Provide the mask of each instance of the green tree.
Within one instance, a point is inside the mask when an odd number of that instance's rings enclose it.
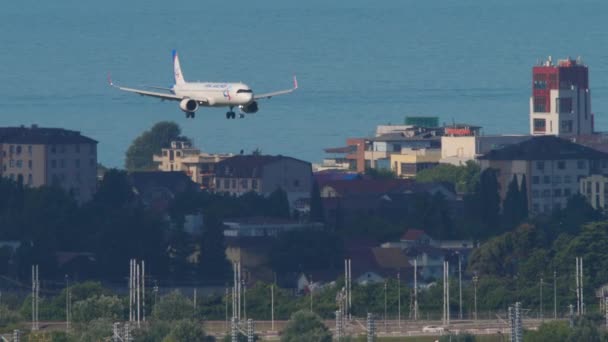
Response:
[[[293,231],[283,233],[276,239],[273,242],[270,254],[270,259],[272,267],[276,272],[282,273],[326,269],[330,269],[340,264],[340,260],[342,256],[342,245],[340,239],[335,234],[324,231],[320,231],[313,233],[309,231]]]
[[[283,331],[281,338],[281,342],[332,342],[332,336],[328,329],[324,324],[319,316],[308,311],[303,310],[297,312],[292,315],[285,328]]]
[[[78,325],[76,332],[72,335],[76,337],[74,341],[85,342],[93,342],[106,341],[112,334],[112,327],[113,321],[109,319],[104,318],[102,319],[96,319],[87,323],[86,325]]]
[[[133,333],[134,342],[156,342],[161,341],[170,333],[171,329],[171,323],[166,321],[152,320],[147,328],[137,329]]]
[[[188,320],[194,318],[194,309],[193,304],[189,299],[185,297],[177,290],[176,290],[162,297],[160,301],[154,307],[152,314],[155,319],[160,320],[169,321]]]
[[[525,173],[522,177],[520,188],[519,192],[521,197],[519,202],[520,206],[520,213],[523,220],[527,219],[529,215],[528,205],[529,205],[528,201],[528,197],[527,184],[526,176]]]
[[[163,342],[181,342],[185,341],[192,342],[202,342],[206,341],[206,335],[202,327],[201,323],[191,320],[180,320],[172,323],[172,327],[169,333],[163,340]]]
[[[571,332],[567,322],[556,321],[554,322],[550,322],[544,323],[539,326],[538,330],[534,331],[525,331],[524,336],[524,341],[535,342],[560,341],[566,341],[570,332]]]
[[[508,229],[512,228],[520,222],[522,218],[521,207],[521,196],[519,190],[519,186],[516,174],[514,174],[512,179],[508,186],[506,196],[503,202],[503,221],[507,226],[506,228]]]
[[[320,193],[319,185],[317,181],[314,181],[311,193],[310,204],[310,222],[325,222],[323,206]]]
[[[110,169],[105,173],[98,189],[94,196],[92,205],[99,208],[115,209],[122,208],[131,203],[134,198],[134,194],[126,171],[115,169]]]
[[[370,177],[373,179],[396,179],[397,175],[391,170],[390,169],[366,168],[365,171],[365,175]]]
[[[198,274],[204,279],[211,279],[221,281],[225,280],[231,274],[231,266],[226,257],[226,245],[224,237],[224,226],[217,216],[212,215],[208,215],[205,220],[205,227],[200,242],[200,255],[198,265]]]
[[[86,323],[96,319],[108,319],[113,321],[122,319],[124,309],[121,300],[115,296],[106,296],[103,295],[92,297],[73,303],[73,318],[74,322]]]
[[[480,208],[481,222],[485,225],[488,230],[496,231],[498,228],[499,220],[500,200],[499,193],[500,187],[497,178],[496,169],[488,168],[481,172],[480,177],[480,181],[478,193]]]
[[[268,196],[267,203],[267,208],[266,215],[268,216],[282,218],[290,218],[290,207],[288,198],[286,192],[280,187],[275,190]]]
[[[462,193],[470,193],[474,192],[479,182],[480,168],[478,164],[472,161],[467,161],[466,165],[458,166],[450,164],[441,164],[434,167],[422,170],[416,174],[416,181],[428,183],[429,182],[445,182],[453,184],[457,192]]]
[[[156,169],[153,160],[153,155],[160,153],[162,148],[166,148],[170,146],[171,141],[180,140],[190,141],[188,138],[181,136],[181,128],[174,122],[163,121],[155,124],[150,130],[146,131],[136,138],[126,152],[126,159],[125,163],[126,169],[130,171],[149,170]]]

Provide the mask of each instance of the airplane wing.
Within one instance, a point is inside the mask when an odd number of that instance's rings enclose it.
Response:
[[[291,93],[298,89],[298,85],[296,76],[294,76],[293,79],[294,84],[293,88],[285,90],[283,90],[267,93],[254,95],[254,99],[256,100],[261,99],[268,99],[272,97]]]
[[[172,100],[179,101],[183,99],[183,98],[174,94],[166,92],[157,92],[139,89],[134,88],[124,87],[117,85],[113,82],[110,75],[108,73],[108,81],[109,85],[117,89],[124,91],[138,94],[144,96],[149,96],[159,98],[163,100]],[[198,101],[206,102],[206,98]],[[159,89],[165,89],[171,91],[167,88],[156,88]]]
[[[118,89],[123,91],[130,92],[142,95],[143,96],[149,96],[159,98],[165,100],[182,100],[183,98],[179,96],[170,93],[156,92],[138,89],[132,88],[123,87],[115,85],[112,84],[112,86]]]

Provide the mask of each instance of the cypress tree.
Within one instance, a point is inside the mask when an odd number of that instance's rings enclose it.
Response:
[[[523,220],[527,219],[529,214],[528,209],[528,199],[527,186],[526,177],[527,176],[523,175],[520,188],[520,198],[521,196],[520,205],[521,210],[520,208],[521,219]]]
[[[310,201],[310,221],[315,222],[324,222],[324,214],[323,209],[318,182],[314,181],[311,194]]]
[[[479,199],[481,222],[490,230],[498,230],[500,205],[499,186],[496,174],[496,169],[488,168],[483,170],[480,176],[480,184]]]
[[[504,223],[508,226],[505,228],[512,228],[520,222],[521,218],[521,206],[520,202],[521,198],[517,178],[518,177],[514,174],[511,182],[509,183],[507,191],[506,196],[503,202],[503,215]]]

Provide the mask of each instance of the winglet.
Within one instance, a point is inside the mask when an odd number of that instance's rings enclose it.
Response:
[[[294,89],[298,89],[298,84],[297,80],[296,75],[293,76],[294,88],[292,89],[296,90]]]
[[[108,82],[108,84],[113,87],[115,86],[113,82],[111,77],[111,73],[109,71],[107,76]]]
[[[177,55],[177,53],[176,49],[173,49],[172,52],[172,58],[174,61]]]

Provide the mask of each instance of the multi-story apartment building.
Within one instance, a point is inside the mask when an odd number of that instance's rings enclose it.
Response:
[[[509,183],[515,175],[520,183],[525,175],[528,196],[529,210],[531,214],[547,214],[566,205],[568,198],[579,192],[579,181],[592,174],[608,172],[608,154],[553,136],[540,136],[490,152],[479,158],[482,169],[492,168],[497,170],[501,199],[505,198]]]
[[[580,194],[584,196],[593,208],[599,210],[604,210],[608,209],[608,175],[591,175],[580,180]]]
[[[468,136],[445,136],[441,137],[441,157],[440,162],[443,163],[457,165],[463,165],[468,161],[473,160],[493,150],[503,148],[509,145],[521,142],[529,139],[533,136],[525,135],[470,135]]]
[[[213,190],[215,187],[215,182],[213,181],[215,174],[215,165],[219,162],[232,156],[232,154],[214,154],[202,153],[198,148],[193,148],[190,142],[186,141],[173,141],[170,148],[163,148],[160,155],[153,155],[153,161],[158,164],[158,169],[165,172],[178,171],[184,171],[195,183],[200,184],[202,189],[208,189]]]
[[[572,136],[589,134],[593,133],[594,118],[591,109],[591,97],[589,83],[588,67],[582,64],[580,60],[567,59],[558,61],[557,65],[553,64],[551,57],[541,65],[533,67],[533,80],[532,95],[530,99],[530,135],[545,135]]]
[[[9,178],[31,187],[36,187],[48,185],[59,186],[70,193],[81,203],[91,199],[97,188],[97,141],[82,135],[78,132],[57,128],[43,128],[33,125],[29,127],[0,127],[0,176]]]
[[[312,187],[312,168],[311,163],[285,156],[254,155],[238,155],[219,162],[216,166],[215,179],[216,192],[227,193],[238,196],[252,191],[265,196],[280,188],[286,192],[292,207],[297,200],[310,198]]]

